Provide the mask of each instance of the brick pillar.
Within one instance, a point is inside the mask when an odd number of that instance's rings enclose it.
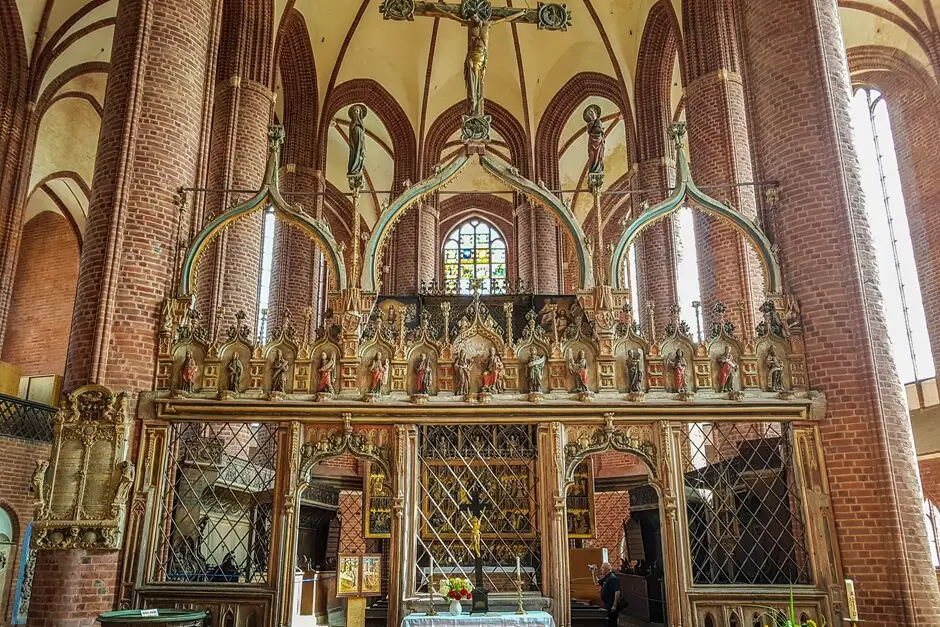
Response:
[[[263,178],[268,149],[267,129],[272,117],[274,94],[271,88],[273,70],[271,16],[266,8],[269,0],[244,0],[224,4],[221,39],[219,47],[208,176],[209,188],[258,190]],[[220,305],[229,311],[246,310],[249,320],[256,320],[262,261],[262,214],[256,214],[234,224],[221,235],[206,253],[200,265],[199,307],[214,321],[215,311]],[[250,194],[212,194],[206,200],[206,215],[211,218],[246,200]]]
[[[826,392],[828,413],[821,425],[838,540],[846,576],[856,580],[860,613],[869,625],[940,625],[940,592],[927,547],[910,421],[904,405],[881,304],[875,256],[864,208],[850,117],[850,84],[836,0],[745,0],[739,4],[748,82],[761,176],[781,182],[781,203],[775,221],[775,234],[785,257],[789,290],[802,303],[808,367],[813,387]]]
[[[133,391],[152,388],[156,332],[163,297],[171,290],[178,213],[172,200],[175,188],[199,180],[201,135],[211,77],[212,26],[220,4],[215,0],[122,0],[118,7],[107,88],[77,288],[65,380],[66,391],[87,383],[98,383],[120,390]],[[88,625],[100,611],[113,608],[118,576],[117,552],[55,551],[41,553],[33,587],[29,625],[64,627]]]
[[[275,237],[269,300],[269,328],[279,328],[284,312],[289,310],[297,326],[303,318],[303,312],[308,307],[315,307],[319,284],[319,248],[304,232],[281,221],[275,221]],[[283,168],[281,179],[282,189],[300,193],[317,193],[317,176],[311,167],[294,166]],[[291,196],[291,201],[296,197],[305,209],[315,207],[315,196]]]
[[[210,188],[258,190],[263,178],[268,146],[267,133],[274,93],[263,84],[236,76],[230,76],[217,84],[214,108],[208,179]],[[252,321],[256,316],[261,267],[263,215],[257,214],[239,221],[221,235],[206,253],[200,265],[199,306],[208,314],[222,306],[229,311],[245,310]],[[214,217],[248,198],[249,194],[213,194],[206,201],[206,215]]]
[[[521,196],[516,199],[517,203],[514,212],[514,226],[516,242],[516,276],[530,288],[534,288],[535,278],[537,272],[535,254],[537,244],[534,238],[534,232],[531,227],[532,211],[530,204]],[[447,236],[443,232],[442,237]]]
[[[634,314],[645,332],[651,333],[649,326],[648,303],[653,303],[657,329],[652,332],[651,337],[671,319],[670,308],[678,302],[677,287],[677,264],[675,246],[675,236],[672,219],[666,219],[655,224],[644,232],[637,241],[637,293],[639,301],[634,307]],[[643,189],[665,189],[674,184],[675,164],[662,158],[645,159],[638,164],[638,188]],[[664,200],[669,192],[663,191],[643,194],[641,199],[653,205]]]
[[[744,90],[739,66],[737,37],[733,17],[732,0],[694,0],[683,4],[687,72],[686,109],[692,176],[699,186],[743,183],[753,181]],[[719,299],[729,305],[729,318],[741,329],[744,322],[753,327],[756,313],[763,299],[763,279],[760,264],[750,245],[729,225],[696,210],[695,225],[702,302],[707,308]],[[708,190],[708,194],[731,205],[752,219],[756,219],[757,211],[753,187],[736,187]],[[737,305],[740,301],[749,304],[748,321],[742,321]]]
[[[417,284],[428,283],[439,276],[438,269],[440,265],[441,247],[438,237],[438,229],[439,213],[436,207],[430,204],[422,204],[417,209],[417,222],[418,230],[416,240],[417,266]]]
[[[559,258],[561,254],[560,240],[557,223],[545,207],[535,205],[532,209],[531,220],[533,235],[533,253],[537,270],[534,279],[533,289],[535,293],[546,294],[559,294],[564,288],[560,271]]]
[[[4,60],[0,65],[0,144],[0,350],[3,345],[4,334],[8,319],[22,228],[23,214],[28,186],[29,167],[24,164],[31,162],[31,156],[27,159],[25,153],[31,152],[31,147],[25,146],[27,137],[36,135],[27,133],[29,123],[36,127],[35,115],[31,116],[27,104],[27,83],[29,79],[29,62],[16,5],[5,6],[0,11],[0,52]]]
[[[418,286],[418,262],[416,240],[419,221],[418,217],[419,211],[418,207],[412,207],[400,218],[394,228],[389,245],[388,258],[391,263],[390,277],[387,286],[383,280],[382,292],[386,294],[409,295],[416,294]]]

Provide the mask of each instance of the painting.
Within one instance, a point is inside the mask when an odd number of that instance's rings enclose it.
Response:
[[[381,554],[367,554],[362,557],[361,586],[361,592],[363,596],[370,596],[381,595]]]
[[[338,560],[338,573],[337,596],[360,596],[360,579],[361,557],[358,555],[346,555],[340,554]]]

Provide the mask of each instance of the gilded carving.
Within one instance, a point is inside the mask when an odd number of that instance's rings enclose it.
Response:
[[[126,460],[128,420],[126,393],[116,394],[101,386],[85,386],[68,395],[65,406],[56,413],[51,461],[38,461],[33,480],[36,502],[33,547],[45,549],[119,549],[127,503],[136,475],[134,464]]]

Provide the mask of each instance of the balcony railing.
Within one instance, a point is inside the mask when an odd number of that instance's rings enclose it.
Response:
[[[42,442],[51,442],[53,438],[53,419],[57,409],[47,405],[0,394],[0,436],[4,436]]]

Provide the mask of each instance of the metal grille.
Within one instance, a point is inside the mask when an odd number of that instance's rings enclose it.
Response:
[[[171,425],[165,479],[167,490],[160,519],[155,579],[159,581],[176,581],[230,583],[258,583],[267,582],[274,504],[276,446],[276,426],[239,423],[189,423]]]
[[[485,503],[480,523],[484,587],[491,592],[515,591],[516,557],[521,561],[523,587],[527,590],[540,590],[541,557],[538,521],[538,484],[536,436],[534,427],[509,425],[489,426],[423,426],[420,450],[421,472],[418,515],[418,570],[416,582],[419,591],[426,591],[431,558],[435,561],[435,582],[439,576],[457,576],[475,580],[471,519],[472,513],[467,509],[473,495]]]
[[[0,394],[0,435],[29,440],[44,442],[51,442],[53,438],[53,421],[56,411],[54,407]]]
[[[685,487],[694,580],[698,584],[732,584],[787,585],[811,583],[801,502],[794,469],[791,430],[787,424],[696,423],[683,430],[681,448],[685,470]]]
[[[363,492],[344,490],[340,492],[338,514],[340,521],[340,532],[339,553],[366,553],[366,543],[363,532]]]

